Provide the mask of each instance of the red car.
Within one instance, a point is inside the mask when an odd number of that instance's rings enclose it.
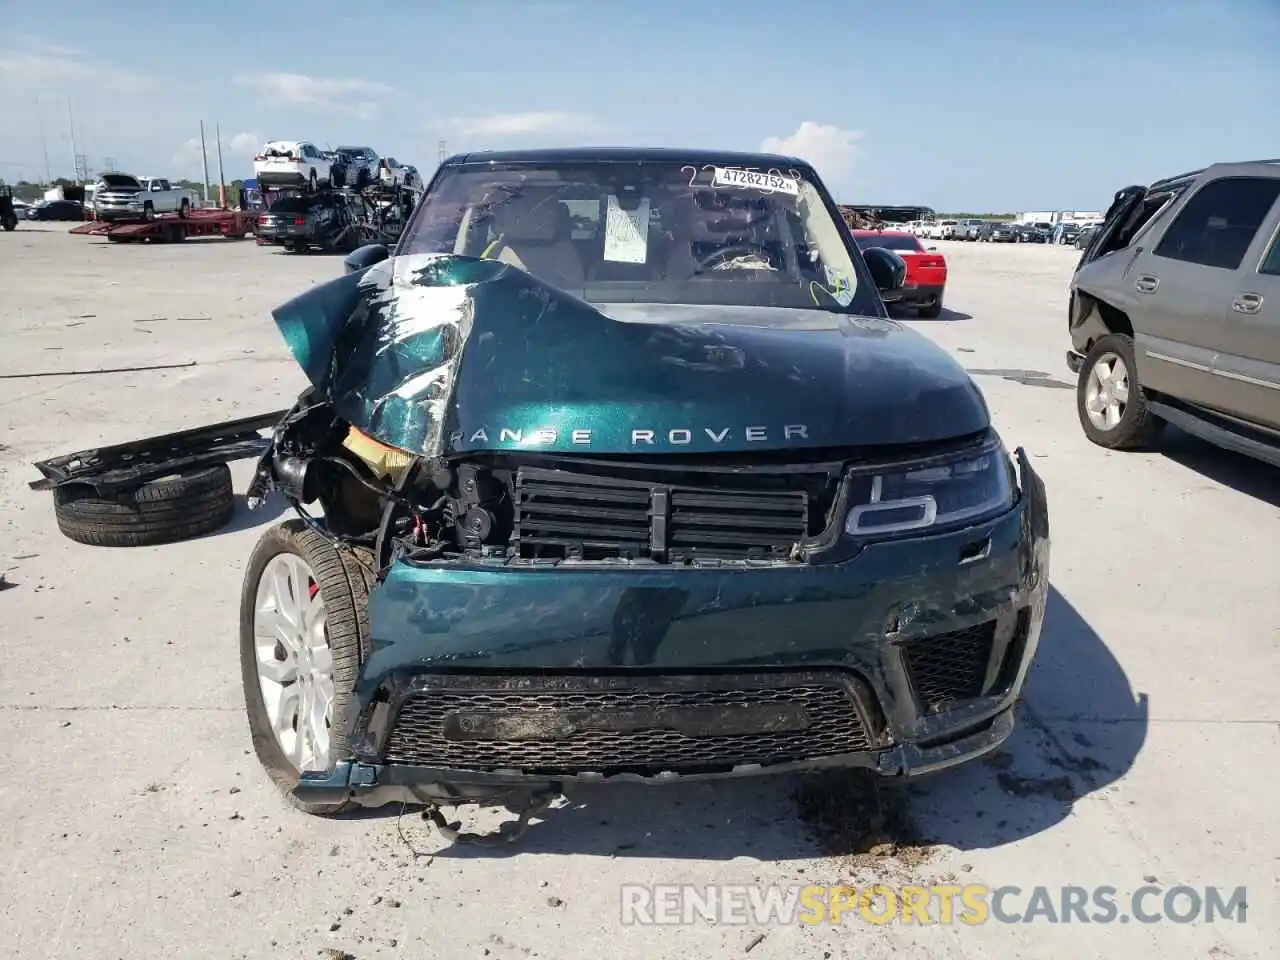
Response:
[[[885,248],[901,256],[908,266],[901,298],[896,303],[917,308],[918,316],[937,319],[941,314],[947,275],[947,265],[944,257],[930,248],[926,249],[915,236],[904,232],[883,230],[853,230],[853,236],[860,249],[875,247]]]

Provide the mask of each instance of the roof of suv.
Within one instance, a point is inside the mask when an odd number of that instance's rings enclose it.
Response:
[[[1154,190],[1177,186],[1194,179],[1207,172],[1220,172],[1222,168],[1246,168],[1254,166],[1265,166],[1268,173],[1280,173],[1280,158],[1259,160],[1219,162],[1208,166],[1173,176],[1162,178],[1149,185],[1148,190]],[[1239,172],[1247,172],[1246,169]]]
[[[532,163],[649,162],[678,162],[694,164],[726,164],[744,166],[776,166],[784,164],[805,171],[812,170],[810,163],[795,157],[763,153],[750,153],[701,149],[687,150],[672,148],[636,147],[583,147],[574,147],[471,152],[452,156],[443,163],[450,164],[491,162],[498,163],[526,162]]]

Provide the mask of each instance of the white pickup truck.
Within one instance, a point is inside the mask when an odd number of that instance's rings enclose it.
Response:
[[[101,176],[94,190],[94,217],[101,221],[150,220],[159,214],[176,213],[185,219],[194,203],[190,191],[172,187],[167,179],[148,177],[134,177],[126,174],[110,173]]]

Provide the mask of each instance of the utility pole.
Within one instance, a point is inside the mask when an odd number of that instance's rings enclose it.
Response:
[[[219,205],[222,209],[226,207],[226,185],[224,173],[220,134],[220,122],[215,128],[218,167],[219,185]]]
[[[43,124],[43,118],[42,105],[39,97],[37,95],[36,100],[36,104],[39,132],[43,156],[45,176],[45,185],[52,183],[51,169],[48,152],[47,141]]]
[[[209,198],[209,182],[208,161],[204,127],[202,119],[200,122],[200,138],[202,153],[203,175],[203,201],[207,205]]]
[[[67,106],[70,140],[73,163],[73,179],[78,176],[78,168],[79,157],[76,145],[71,98],[67,98]]]

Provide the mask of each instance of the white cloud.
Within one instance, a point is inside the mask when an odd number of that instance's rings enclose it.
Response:
[[[152,81],[145,76],[96,60],[87,59],[78,51],[68,47],[48,44],[34,37],[17,37],[14,45],[0,51],[0,90],[21,94],[57,93],[64,95],[88,93],[139,94],[152,88]]]
[[[820,123],[806,120],[802,122],[794,133],[784,137],[768,136],[761,144],[760,149],[764,152],[793,156],[809,162],[828,184],[847,183],[859,150],[858,142],[864,135],[859,131],[847,130],[834,125]]]
[[[467,118],[452,118],[444,122],[445,127],[464,137],[489,138],[523,137],[562,133],[580,133],[598,129],[596,122],[590,117],[576,113],[560,111],[536,111],[534,112],[493,114],[488,116]]]
[[[263,144],[257,134],[248,132],[241,132],[232,135],[227,142],[229,153],[238,157],[254,157]]]
[[[383,83],[368,80],[315,78],[302,74],[278,72],[237,76],[234,81],[237,85],[251,89],[267,101],[283,105],[303,107],[329,112],[351,114],[363,120],[373,120],[379,115],[382,103],[398,91]]]
[[[262,144],[256,133],[241,132],[223,139],[223,166],[228,180],[246,175],[251,166],[250,162]],[[200,139],[196,137],[186,140],[172,155],[172,171],[174,177],[200,180],[203,175],[203,164]],[[213,135],[206,134],[206,146],[210,178],[216,181],[218,173],[217,166],[218,159],[217,142]]]

